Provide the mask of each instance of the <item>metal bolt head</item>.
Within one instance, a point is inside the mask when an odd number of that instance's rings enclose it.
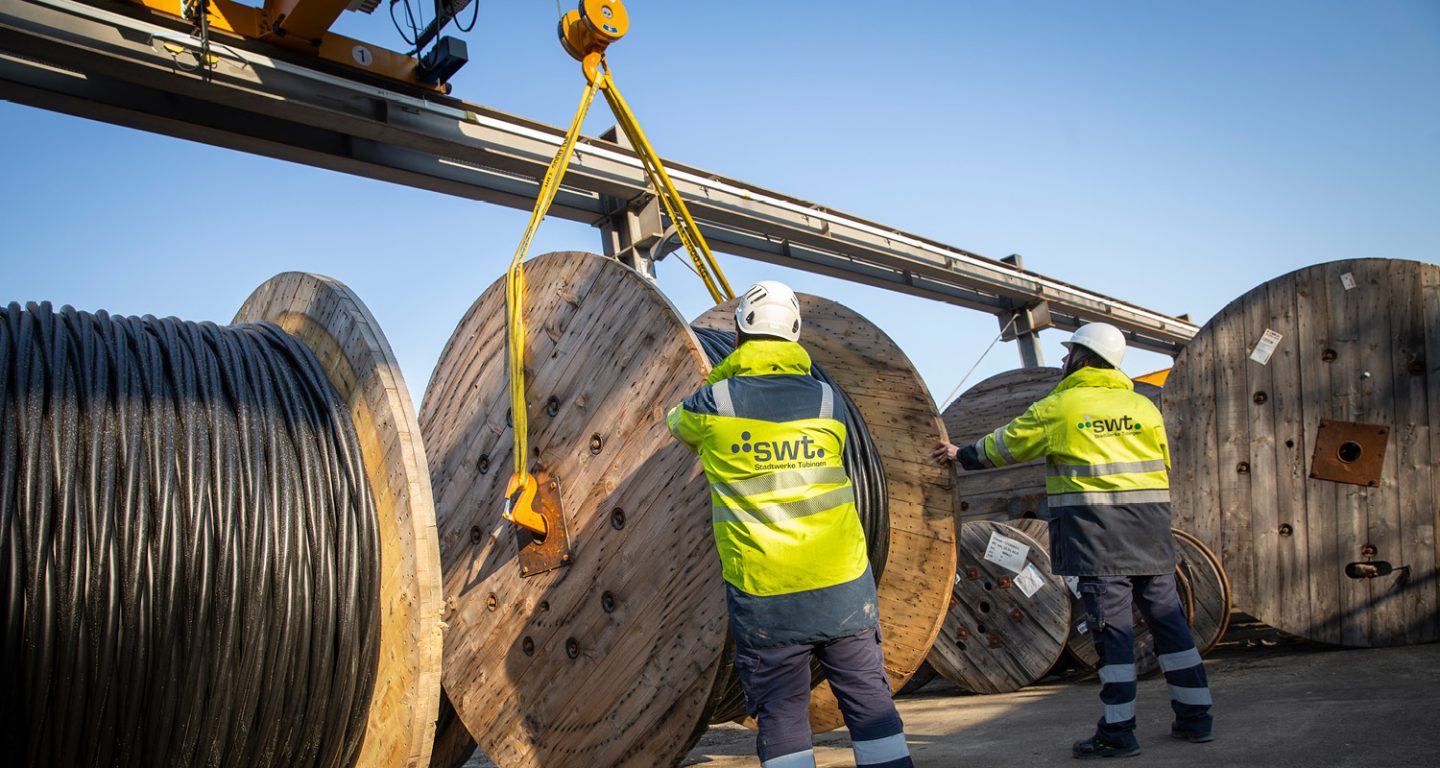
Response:
[[[486,603],[487,609],[492,612],[498,609],[498,599],[496,593],[491,593],[487,596]]]
[[[601,598],[602,608],[606,613],[611,613],[615,610],[616,604],[615,598],[611,592],[607,591],[603,593]]]
[[[580,652],[580,647],[578,641],[573,637],[566,640],[566,653],[568,657],[572,659],[577,658]]]
[[[527,656],[534,656],[534,641],[529,636],[522,639],[522,652]]]
[[[483,534],[481,530],[478,526],[472,526],[469,533],[469,539],[472,544],[479,544],[483,539]]]

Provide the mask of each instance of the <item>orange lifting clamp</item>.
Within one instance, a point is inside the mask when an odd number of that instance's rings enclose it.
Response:
[[[578,9],[567,12],[560,20],[558,32],[562,46],[569,55],[581,62],[584,73],[590,82],[597,81],[605,50],[610,44],[619,40],[628,30],[628,14],[620,0],[581,0]]]

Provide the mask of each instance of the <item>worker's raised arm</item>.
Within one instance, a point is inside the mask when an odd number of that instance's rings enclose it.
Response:
[[[1045,454],[1047,446],[1046,424],[1042,411],[1045,406],[1045,399],[1032,405],[1017,418],[974,442],[972,446],[961,451],[962,466],[973,450],[973,459],[983,468],[1002,467],[1029,461]]]
[[[706,386],[679,404],[671,408],[667,415],[666,423],[671,435],[686,445],[693,451],[697,450],[705,435],[708,427],[707,414],[714,414],[714,401],[710,386]]]

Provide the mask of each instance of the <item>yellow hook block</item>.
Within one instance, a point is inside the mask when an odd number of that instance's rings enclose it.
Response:
[[[589,81],[596,82],[606,47],[622,38],[628,30],[628,14],[621,0],[580,0],[578,8],[566,13],[559,22],[558,33],[563,49],[580,63]]]

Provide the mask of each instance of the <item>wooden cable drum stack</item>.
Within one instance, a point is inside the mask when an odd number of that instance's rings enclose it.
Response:
[[[798,293],[802,319],[801,344],[859,409],[880,455],[888,492],[889,542],[887,558],[877,586],[886,669],[894,693],[900,689],[924,661],[944,621],[955,564],[954,495],[947,471],[928,460],[935,444],[944,437],[943,426],[928,390],[908,358],[882,330],[849,308],[821,297]],[[838,704],[826,683],[813,691],[810,710],[812,727],[818,732],[843,726]],[[695,326],[733,332],[735,300],[714,307],[695,321]],[[725,680],[721,680],[716,695],[724,695]],[[722,660],[727,670],[732,660]]]
[[[1018,529],[1002,523],[978,520],[961,524],[957,539],[958,558],[952,597],[943,628],[928,656],[929,663],[940,675],[964,689],[984,695],[1019,690],[1044,676],[1064,652],[1071,625],[1071,597],[1064,580],[1051,574],[1047,548]],[[991,554],[993,545],[1013,557],[1013,562]]]
[[[558,498],[549,534],[541,542],[500,517],[513,461],[505,346],[504,279],[490,286],[473,304],[446,345],[428,386],[420,417],[431,466],[437,510],[445,599],[444,688],[458,718],[491,760],[502,766],[655,766],[676,764],[699,736],[725,639],[724,593],[709,520],[709,488],[696,457],[667,433],[664,412],[702,385],[709,366],[697,341],[676,309],[639,274],[613,260],[582,253],[550,253],[525,262],[526,386],[534,467]]]
[[[288,272],[267,281],[247,299],[230,327],[184,321],[10,305],[0,326],[0,445],[31,447],[0,462],[0,495],[7,556],[25,553],[5,581],[6,617],[1,743],[14,760],[37,765],[425,766],[429,759],[439,693],[440,649],[438,552],[426,459],[404,380],[378,324],[355,295],[337,280]]]
[[[1049,394],[1062,379],[1060,369],[1051,367],[1018,368],[995,375],[967,390],[944,409],[943,418],[951,442],[960,447],[972,443],[1022,414],[1030,405]],[[972,471],[955,470],[960,509],[959,520],[1006,520],[1027,517],[1043,517],[1046,509],[1045,463],[1042,458],[1027,463],[1000,468]],[[1160,388],[1141,382],[1135,382],[1135,391],[1158,403]]]
[[[1070,658],[1084,668],[1093,670],[1098,667],[1098,655],[1089,632],[1088,618],[1084,607],[1070,580],[1066,579],[1072,608],[1068,636],[1065,643],[1065,649]],[[1138,609],[1132,610],[1137,675],[1143,676],[1152,674],[1160,669],[1153,636]],[[1195,607],[1190,581],[1186,571],[1177,565],[1176,574],[1176,586],[1183,611],[1194,632]],[[1048,551],[1049,545],[1048,523],[1031,517],[1006,522],[1011,526],[1031,537]],[[1197,635],[1197,646],[1201,643]]]
[[[1177,359],[1163,393],[1173,455],[1172,496],[1178,522],[1220,555],[1230,579],[1236,607],[1283,631],[1314,640],[1352,646],[1387,646],[1440,640],[1440,582],[1436,571],[1440,490],[1440,266],[1401,260],[1355,259],[1307,267],[1266,282],[1230,303],[1204,326]]]

